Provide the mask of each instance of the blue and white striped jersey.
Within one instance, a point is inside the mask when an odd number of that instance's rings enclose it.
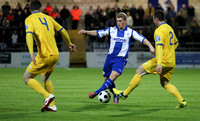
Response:
[[[103,30],[97,30],[97,34],[99,38],[103,37],[104,36],[110,35],[110,46],[108,54],[116,55],[117,56],[124,57],[128,58],[128,52],[130,47],[131,41],[131,39],[135,38],[134,39],[143,43],[143,41],[145,38],[134,30],[126,26],[124,30],[119,30],[118,26],[113,26],[115,27],[109,27]]]

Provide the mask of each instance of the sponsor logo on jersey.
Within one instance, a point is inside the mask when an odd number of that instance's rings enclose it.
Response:
[[[113,39],[117,42],[125,42],[127,40],[123,38],[115,38]]]

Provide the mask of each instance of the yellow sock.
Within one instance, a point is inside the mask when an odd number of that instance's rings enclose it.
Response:
[[[28,85],[34,90],[40,94],[45,98],[48,98],[49,96],[49,94],[38,81],[34,79],[30,79],[27,84]]]
[[[182,102],[183,100],[183,99],[179,92],[175,86],[169,83],[167,85],[166,84],[164,88],[170,93],[175,96],[178,100],[178,102]]]
[[[50,94],[54,94],[54,89],[52,84],[51,81],[46,81],[44,84],[44,86],[47,92],[52,93]],[[55,105],[55,101],[53,101],[48,105],[51,107]]]
[[[136,74],[135,74],[129,85],[129,86],[124,92],[125,97],[126,96],[135,88],[139,85],[142,79],[142,77],[140,75]]]

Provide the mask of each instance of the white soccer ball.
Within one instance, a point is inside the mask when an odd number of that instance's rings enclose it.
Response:
[[[109,92],[107,91],[101,91],[98,95],[98,100],[103,103],[108,103],[110,100],[111,96]]]

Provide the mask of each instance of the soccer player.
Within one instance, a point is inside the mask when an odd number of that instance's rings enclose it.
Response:
[[[115,87],[114,81],[121,75],[126,64],[127,63],[128,53],[130,45],[132,39],[134,39],[148,46],[150,50],[150,52],[154,54],[155,53],[155,49],[147,39],[132,29],[126,26],[127,15],[125,13],[121,12],[117,14],[116,18],[117,22],[117,26],[111,27],[109,27],[103,30],[93,30],[89,31],[85,30],[81,30],[77,33],[80,34],[85,34],[95,36],[99,35],[98,36],[99,38],[109,35],[110,37],[110,45],[108,53],[103,69],[104,82],[100,88],[94,92],[89,94],[89,98],[91,98],[91,99],[98,95],[101,91],[108,89],[112,92],[114,96],[114,103],[118,103],[119,98],[113,93],[113,88]]]
[[[175,67],[175,49],[176,49],[178,45],[178,41],[174,32],[172,28],[166,23],[165,22],[165,13],[159,10],[155,12],[153,16],[153,20],[155,24],[158,28],[155,31],[154,36],[156,52],[156,57],[142,64],[136,71],[136,73],[130,83],[128,88],[127,89],[123,91],[115,89],[113,89],[115,94],[119,96],[122,99],[126,99],[130,92],[134,89],[139,85],[141,81],[143,76],[150,73],[153,74],[159,74],[160,76],[160,82],[162,87],[166,89],[166,90],[177,98],[179,103],[176,107],[177,108],[182,108],[186,106],[187,106],[187,104],[185,100],[184,100],[175,86],[169,83],[171,77]]]
[[[49,78],[59,58],[59,54],[54,35],[55,35],[55,30],[60,32],[67,44],[68,44],[71,51],[76,51],[76,47],[75,45],[71,43],[69,36],[66,30],[61,26],[51,17],[40,12],[39,10],[41,6],[41,4],[39,0],[33,0],[30,5],[30,7],[32,14],[28,17],[27,17],[25,21],[26,29],[26,42],[28,47],[32,62],[30,63],[25,72],[23,78],[24,82],[28,85],[34,90],[45,98],[44,103],[44,104],[41,110],[42,112],[46,110],[49,111],[57,111],[57,108],[54,101],[54,91],[53,86]],[[38,75],[39,74],[40,74],[43,82],[44,84],[44,89],[43,87],[38,81],[33,78]],[[38,52],[36,58],[33,51],[33,40],[35,40],[37,47]]]

